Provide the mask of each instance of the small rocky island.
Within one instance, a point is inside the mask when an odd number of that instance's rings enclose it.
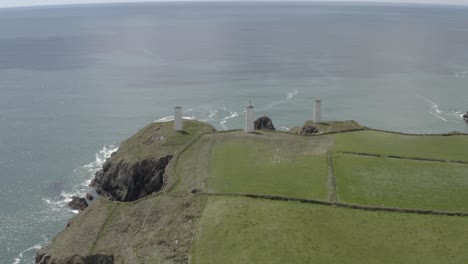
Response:
[[[463,114],[462,117],[464,121],[468,123],[468,110],[467,113]]]

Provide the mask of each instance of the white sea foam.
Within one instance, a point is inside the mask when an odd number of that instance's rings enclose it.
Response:
[[[214,110],[210,112],[208,116],[210,117],[208,118],[214,118],[214,116],[216,116],[218,111],[216,110]]]
[[[223,108],[224,111],[229,112],[228,116],[224,117],[219,123],[223,129],[223,130],[227,130],[228,128],[226,124],[228,120],[239,116],[240,114],[237,112],[228,110],[225,108]]]
[[[95,154],[95,159],[89,163],[82,166],[74,170],[72,180],[75,184],[72,185],[70,189],[62,190],[59,195],[52,197],[43,197],[42,200],[44,201],[45,207],[41,213],[44,214],[44,217],[36,220],[41,222],[48,221],[46,222],[55,221],[62,221],[70,218],[72,213],[77,215],[78,211],[69,209],[67,205],[72,199],[73,196],[83,197],[88,192],[93,190],[88,186],[97,171],[102,168],[105,161],[110,157],[113,152],[117,151],[118,147],[114,145],[106,145]],[[43,238],[44,241],[26,249],[19,253],[18,257],[14,259],[13,264],[20,264],[30,260],[35,253],[29,252],[31,251],[40,249],[42,245],[47,244],[48,240],[44,235]]]
[[[456,72],[455,75],[456,78],[464,79],[468,79],[468,71],[459,71],[461,72]]]
[[[82,181],[74,185],[71,190],[67,191],[62,190],[58,196],[52,197],[45,197],[41,199],[49,206],[49,210],[56,212],[62,211],[66,208],[69,212],[73,212],[73,210],[68,209],[67,204],[71,201],[73,196],[81,197],[85,196],[87,192],[91,191],[89,185],[94,177],[95,173],[100,169],[101,169],[106,160],[110,157],[113,152],[117,151],[118,147],[114,145],[106,145],[100,150],[95,154],[95,160],[76,169],[73,171],[74,176],[78,177],[82,179]]]
[[[174,116],[166,116],[164,117],[163,117],[153,122],[157,123],[160,122],[164,122],[173,121],[174,120]]]
[[[430,108],[428,112],[430,114],[443,121],[446,122],[449,120],[441,115],[445,115],[445,112],[440,109],[438,104],[435,102],[425,97],[421,96],[421,98],[427,102],[429,104]]]
[[[208,110],[208,113],[204,113],[200,115],[204,116],[198,120],[205,122],[209,122],[214,121],[214,120],[218,113],[218,110]]]
[[[460,121],[463,116],[464,112],[458,111],[457,110],[447,111],[441,110],[439,104],[425,97],[421,96],[422,99],[426,101],[429,105],[430,108],[428,112],[435,117],[445,122],[460,122]]]
[[[167,116],[163,117],[154,121],[154,123],[167,122],[172,121],[174,120],[174,116]],[[197,119],[196,116],[192,115],[193,116],[184,116],[181,118],[188,120],[195,120]]]
[[[286,95],[283,99],[276,101],[274,101],[269,104],[265,107],[266,109],[273,108],[278,105],[286,103],[296,97],[299,93],[300,92],[296,89],[294,89],[286,93]]]
[[[25,261],[25,254],[31,251],[34,251],[34,255],[36,251],[42,248],[43,245],[48,243],[49,242],[47,238],[44,235],[42,236],[43,240],[42,242],[34,245],[20,252],[19,254],[14,260],[12,264],[19,264],[23,262],[24,259]]]
[[[287,93],[287,95],[286,99],[289,100],[293,99],[299,92],[297,89],[295,89],[292,91]]]

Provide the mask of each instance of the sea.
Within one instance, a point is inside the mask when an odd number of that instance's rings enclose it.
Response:
[[[72,195],[82,195],[91,191],[88,185],[94,174],[120,143],[147,123],[172,119],[175,105],[182,105],[184,117],[211,123],[218,130],[243,128],[246,104],[251,100],[257,116],[268,115],[279,130],[287,130],[312,118],[314,99],[322,99],[323,120],[355,120],[368,127],[411,133],[441,133],[455,131],[468,133],[468,126],[460,117],[468,108],[468,7],[425,5],[393,5],[296,2],[174,2],[169,3],[79,5],[0,9],[0,262],[10,264],[33,263],[36,250],[50,242],[78,212],[69,209],[66,205]]]

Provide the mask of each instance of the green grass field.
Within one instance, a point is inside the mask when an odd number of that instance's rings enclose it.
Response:
[[[168,155],[174,155],[165,171],[164,191],[127,203],[98,199],[72,220],[70,225],[54,239],[47,251],[57,258],[54,263],[69,263],[70,257],[93,254],[114,255],[117,263],[180,263],[213,264],[248,263],[261,264],[310,263],[343,264],[419,263],[428,264],[451,263],[468,264],[468,217],[403,212],[375,211],[346,208],[341,204],[318,205],[306,201],[300,202],[249,198],[241,194],[268,195],[321,200],[335,199],[335,185],[338,202],[361,205],[446,211],[468,211],[468,164],[389,158],[389,155],[416,158],[468,161],[468,136],[410,136],[368,130],[316,136],[301,136],[284,132],[260,131],[254,134],[247,134],[240,130],[217,132],[208,124],[184,120],[184,132],[174,132],[172,122],[150,124],[124,142],[111,160],[117,164],[124,162],[131,164],[148,158],[155,159]],[[359,126],[354,121],[321,123],[328,132]],[[332,157],[334,177],[329,176],[327,155]],[[382,157],[345,154],[341,152],[375,153]]]
[[[211,196],[198,224],[193,250],[193,263],[197,264],[262,263],[277,264],[292,263],[340,263],[422,263],[426,264],[453,263],[468,263],[468,228],[468,218],[365,211],[293,202],[275,201],[247,198]]]
[[[211,159],[209,171],[210,177],[208,183],[208,191],[216,193],[241,193],[275,195],[302,198],[327,199],[327,171],[326,148],[316,141],[308,141],[301,137],[285,135],[272,136],[272,134],[256,135],[247,136],[243,135],[235,136],[226,133],[217,136],[211,154]],[[318,140],[327,140],[323,138]]]
[[[124,159],[128,162],[132,162],[152,157],[159,158],[166,155],[173,154],[184,146],[190,143],[201,134],[214,131],[214,128],[210,125],[198,121],[188,120],[184,120],[184,131],[180,132],[173,132],[173,122],[155,123],[151,123],[143,128],[130,138],[121,143],[119,148],[118,155],[120,159]]]
[[[212,135],[208,134],[203,136],[195,142],[184,152],[177,159],[177,164],[174,170],[173,176],[177,177],[177,183],[171,191],[185,193],[190,192],[193,190],[199,190],[206,191],[206,187],[208,176],[208,166],[212,142]]]
[[[334,168],[337,188],[338,200],[347,203],[390,207],[427,209],[449,211],[468,211],[468,165],[448,163],[409,160],[386,158],[366,157],[346,154],[334,154]]]
[[[459,160],[468,161],[468,136],[419,136],[403,135],[368,130],[361,131],[342,133],[331,135],[335,142],[333,147],[333,151],[344,151],[370,153],[385,155],[394,155],[408,157],[430,158],[434,159],[453,160]]]

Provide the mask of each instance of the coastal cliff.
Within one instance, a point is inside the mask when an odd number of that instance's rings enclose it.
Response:
[[[313,260],[319,263],[329,263],[332,255],[335,263],[361,263],[363,258],[372,263],[394,263],[394,256],[399,256],[398,263],[445,263],[457,256],[460,263],[467,263],[468,256],[462,245],[468,243],[466,234],[468,210],[466,189],[468,185],[466,178],[468,150],[468,135],[460,133],[433,135],[414,135],[366,128],[353,121],[341,121],[314,123],[308,122],[295,133],[276,131],[267,128],[272,122],[263,118],[262,129],[256,133],[246,133],[241,130],[215,132],[212,126],[200,122],[184,120],[184,131],[175,132],[172,122],[150,124],[122,143],[118,151],[111,156],[97,174],[92,185],[101,195],[72,219],[64,230],[57,235],[49,245],[37,252],[36,264],[81,264],[192,263],[196,264],[215,263],[308,263]],[[319,130],[318,134],[300,134],[304,130],[313,131],[312,127]],[[376,243],[382,246],[369,251]]]
[[[122,143],[118,151],[113,154],[96,174],[91,186],[101,195],[81,213],[71,219],[65,230],[58,234],[48,246],[40,250],[36,256],[36,263],[45,264],[76,263],[88,264],[135,263],[187,263],[193,236],[195,220],[199,215],[206,199],[202,197],[197,197],[188,191],[180,195],[171,194],[164,192],[165,188],[169,189],[176,181],[174,173],[168,173],[176,156],[202,134],[215,131],[212,126],[196,121],[184,120],[184,131],[174,132],[172,122],[150,124]]]

